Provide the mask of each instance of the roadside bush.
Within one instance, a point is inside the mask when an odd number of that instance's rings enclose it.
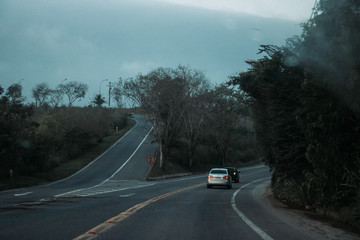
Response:
[[[10,103],[6,97],[2,97],[0,101],[0,178],[8,178],[9,176],[10,168],[16,174],[20,174],[27,171],[26,169],[28,165],[33,165],[29,156],[33,142],[33,137],[34,129],[38,126],[32,122],[33,108],[30,106],[24,106],[19,103]]]
[[[103,138],[115,131],[115,126],[117,123],[121,123],[120,129],[127,126],[127,120],[124,114],[121,113],[117,110],[110,110],[105,108],[93,107],[88,107],[84,108],[61,108],[56,111],[53,116],[61,127],[63,139],[63,149],[68,157],[72,158],[77,156],[90,147],[102,141]]]
[[[80,108],[59,107],[51,108],[47,106],[36,108],[32,106],[25,106],[21,104],[12,104],[3,97],[0,102],[0,170],[0,179],[9,178],[9,172],[11,168],[16,176],[24,175],[31,176],[40,172],[51,170],[62,162],[69,161],[98,143],[105,137],[115,132],[115,126],[121,129],[127,126],[127,117],[119,110],[112,110],[104,108],[94,108],[92,107]]]

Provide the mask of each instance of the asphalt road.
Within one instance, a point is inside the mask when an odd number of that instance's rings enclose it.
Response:
[[[289,239],[360,239],[356,236],[320,223],[309,220],[299,214],[286,210],[284,206],[270,200],[266,193],[270,180],[270,174],[266,165],[240,169],[240,183],[233,183],[233,189],[228,189],[220,187],[206,188],[206,174],[202,174],[156,181],[143,181],[144,176],[150,166],[146,161],[147,156],[153,154],[156,146],[152,145],[147,137],[150,127],[138,118],[138,123],[128,134],[103,155],[82,171],[67,179],[44,186],[8,191],[0,193],[0,239],[34,239],[38,240],[53,239],[171,239]]]

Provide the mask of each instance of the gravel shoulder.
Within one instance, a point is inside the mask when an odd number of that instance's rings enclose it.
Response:
[[[271,212],[278,217],[287,219],[289,224],[305,232],[310,233],[314,239],[349,240],[360,239],[360,235],[349,231],[344,224],[339,223],[339,222],[329,218],[326,218],[312,211],[308,211],[304,210],[291,208],[278,200],[274,198],[268,182],[266,182],[258,187],[257,191],[258,191],[264,203]]]

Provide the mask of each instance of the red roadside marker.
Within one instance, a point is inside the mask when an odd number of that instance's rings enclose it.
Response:
[[[148,164],[153,165],[155,162],[155,157],[151,155],[149,157],[148,155],[147,162]]]

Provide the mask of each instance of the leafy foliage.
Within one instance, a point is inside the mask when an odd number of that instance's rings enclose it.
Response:
[[[360,31],[360,6],[358,1],[345,1],[323,0],[318,2],[314,15],[304,26],[303,36],[289,39],[286,47],[261,46],[260,52],[268,53],[262,59],[252,62],[249,70],[231,78],[231,83],[240,87],[250,97],[259,149],[264,160],[273,170],[272,185],[275,194],[280,198],[293,204],[315,208],[335,208],[360,206],[359,192],[360,186],[360,107],[360,61],[359,57],[360,49],[359,35]]]
[[[95,106],[100,107],[105,103],[106,103],[105,97],[104,97],[100,94],[96,94],[93,100],[92,101],[93,104],[95,104]]]
[[[175,69],[169,68],[158,68],[145,75],[140,75],[135,79],[131,79],[124,84],[125,95],[134,101],[142,110],[145,114],[148,120],[152,122],[154,127],[153,134],[156,140],[159,143],[160,165],[163,169],[166,159],[170,157],[172,148],[177,145],[179,139],[182,134],[182,130],[185,116],[190,117],[189,113],[190,109],[191,99],[199,94],[202,88],[206,88],[207,83],[204,75],[200,72],[184,66],[179,66]],[[202,121],[199,117],[196,121]]]
[[[0,101],[0,152],[1,166],[0,177],[7,176],[9,173],[9,169],[17,170],[29,162],[28,152],[31,147],[31,141],[36,125],[31,120],[33,113],[33,108],[21,105],[13,97],[11,101],[6,97],[2,97]]]
[[[19,83],[15,83],[8,87],[8,88],[5,94],[9,101],[13,104],[21,104],[25,99],[26,98],[22,96],[22,85]]]
[[[45,104],[50,95],[51,91],[47,83],[39,83],[41,84],[37,84],[32,90],[32,95],[35,100],[35,106],[41,106]]]

